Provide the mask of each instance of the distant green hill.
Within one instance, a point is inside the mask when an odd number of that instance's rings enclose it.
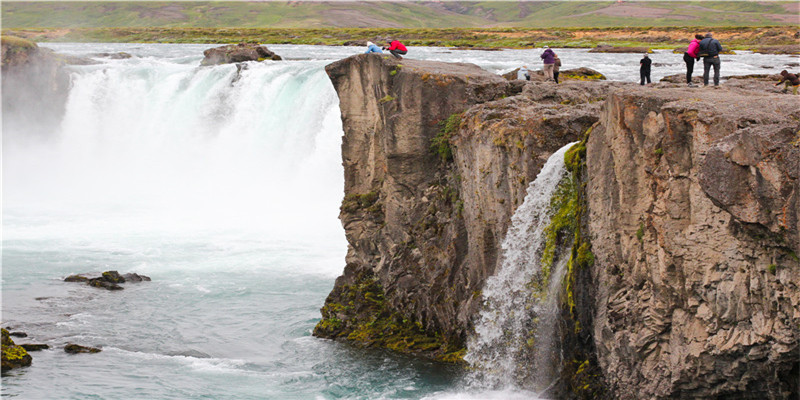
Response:
[[[253,2],[237,1],[219,2],[127,1],[115,2],[3,1],[1,5],[2,29],[34,28],[99,28],[122,27],[207,28],[325,28],[348,27],[403,28],[495,27],[515,27],[530,28],[553,27],[682,26],[745,26],[800,25],[800,8],[797,2],[761,2],[743,1],[725,2],[697,1],[693,2],[659,1],[618,2],[556,1],[508,2],[504,1],[464,2],[435,1],[431,2],[348,2],[344,1],[316,2],[291,1],[287,2]]]

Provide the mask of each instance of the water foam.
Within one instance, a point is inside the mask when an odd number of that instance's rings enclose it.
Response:
[[[552,351],[552,323],[545,321],[555,315],[558,307],[550,293],[556,293],[561,284],[565,260],[558,261],[549,278],[552,284],[549,289],[538,291],[531,286],[538,280],[542,280],[541,256],[545,240],[545,228],[549,225],[552,211],[550,207],[551,199],[566,173],[564,154],[575,143],[570,143],[557,151],[550,157],[534,181],[529,185],[525,199],[512,218],[512,224],[502,245],[503,253],[496,274],[487,280],[483,293],[485,300],[484,306],[475,325],[475,334],[468,339],[468,352],[465,358],[476,370],[471,380],[472,386],[494,388],[514,388],[531,386],[538,389],[548,384],[550,378],[546,372],[546,354]]]

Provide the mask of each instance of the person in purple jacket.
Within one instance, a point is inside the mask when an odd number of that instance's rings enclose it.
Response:
[[[544,63],[543,70],[545,76],[547,80],[554,81],[555,53],[547,46],[543,46],[544,51],[539,58],[542,58]]]

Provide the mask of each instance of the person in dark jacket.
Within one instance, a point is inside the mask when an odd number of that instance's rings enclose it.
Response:
[[[651,84],[651,79],[650,75],[651,71],[651,66],[652,62],[647,53],[645,53],[643,58],[640,62],[640,76],[641,80],[640,84],[645,86],[645,80],[647,84]]]
[[[700,42],[703,38],[703,35],[696,34],[694,39],[691,42],[687,48],[687,50],[684,54],[683,58],[686,65],[687,70],[686,75],[687,84],[690,88],[695,86],[692,82],[692,76],[694,64],[696,60],[699,60],[699,47]]]
[[[543,72],[547,80],[554,80],[555,53],[547,46],[544,46],[544,52],[540,56],[543,60]]]
[[[700,51],[699,55],[703,57],[704,65],[704,75],[703,73],[704,86],[708,86],[710,69],[713,65],[714,71],[714,86],[719,86],[720,76],[720,64],[719,53],[722,52],[722,47],[719,41],[713,38],[711,33],[707,33],[699,45]]]
[[[793,88],[793,95],[798,95],[798,89],[800,86],[800,78],[795,74],[790,73],[784,69],[780,74],[781,76],[781,80],[774,85],[777,86],[785,82],[785,86],[782,92],[786,93],[791,85]]]
[[[560,68],[562,64],[560,59],[557,54],[554,54],[554,58],[555,62],[554,63],[553,74],[555,83],[559,84],[558,77],[559,79]]]
[[[407,49],[400,41],[396,40],[387,40],[388,47],[383,47],[382,50],[387,50],[395,57],[402,60],[402,55],[407,54]]]

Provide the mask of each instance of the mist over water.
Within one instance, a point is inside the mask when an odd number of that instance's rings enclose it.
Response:
[[[322,399],[351,398],[506,399],[529,398],[533,395],[521,389],[468,386],[461,369],[381,351],[363,350],[309,336],[324,300],[344,266],[346,243],[338,215],[344,188],[340,149],[342,131],[337,96],[323,69],[326,64],[364,50],[360,48],[280,45],[268,46],[290,61],[251,63],[239,73],[234,65],[198,68],[205,45],[107,44],[41,44],[60,52],[78,56],[124,51],[134,56],[120,61],[95,57],[101,64],[70,67],[71,85],[63,118],[47,131],[12,123],[16,115],[3,115],[2,324],[29,333],[20,343],[48,343],[53,349],[34,353],[34,365],[3,376],[2,395],[28,399],[89,398],[131,398]],[[506,72],[524,63],[537,66],[539,50],[489,52],[417,47],[409,57],[442,61],[473,62],[493,72]],[[593,66],[613,79],[638,80],[636,57],[633,73],[625,55],[589,55],[583,50],[561,50],[564,67]],[[126,285],[123,291],[109,292],[61,280],[71,273],[98,273],[109,269],[152,276],[153,282]],[[723,65],[723,73],[769,73],[792,60],[786,56],[744,55]],[[67,342],[104,348],[100,354],[69,356],[61,350]],[[675,64],[653,73],[680,73],[679,56],[657,53],[652,58]]]

